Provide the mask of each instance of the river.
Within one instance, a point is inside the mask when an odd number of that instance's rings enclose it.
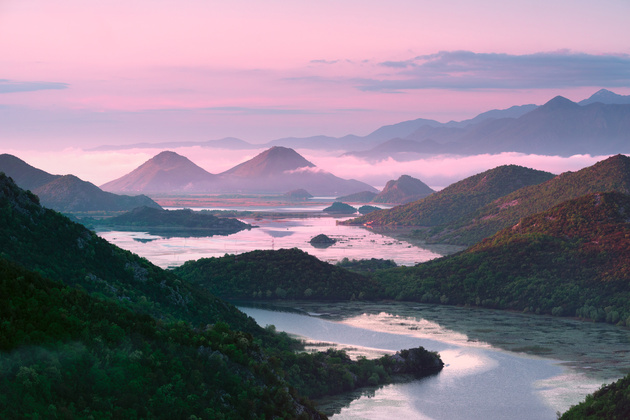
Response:
[[[366,390],[320,402],[320,408],[334,420],[353,419],[556,419],[556,412],[563,412],[600,387],[602,383],[611,383],[630,369],[629,330],[601,324],[591,324],[573,320],[488,310],[417,304],[393,303],[315,303],[293,302],[272,308],[266,307],[239,306],[262,326],[275,325],[277,329],[318,343],[325,342],[347,349],[350,355],[372,357],[402,349],[420,346],[439,352],[446,365],[440,374],[423,379]]]
[[[320,402],[319,407],[336,420],[361,419],[553,419],[605,383],[609,383],[630,372],[630,333],[628,329],[560,318],[437,305],[350,302],[331,304],[300,302],[282,305],[282,311],[248,307],[241,308],[264,326],[272,323],[280,330],[319,342],[327,342],[347,349],[352,356],[376,357],[386,352],[420,346],[439,352],[447,366],[440,374],[420,380],[371,389]],[[418,246],[409,242],[357,227],[336,225],[336,218],[326,217],[287,218],[277,219],[241,219],[259,227],[232,235],[200,238],[164,237],[141,232],[103,231],[97,233],[110,242],[144,257],[164,268],[178,266],[191,259],[237,254],[258,249],[299,248],[325,261],[335,263],[343,259],[382,258],[394,260],[398,265],[411,265],[454,252],[458,248]],[[337,239],[336,245],[323,249],[312,247],[308,241],[320,232]],[[299,313],[287,312],[288,308],[299,309]]]

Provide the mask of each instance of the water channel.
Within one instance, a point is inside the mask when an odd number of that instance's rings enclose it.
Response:
[[[270,308],[244,306],[240,307],[262,326],[274,324],[278,329],[315,342],[325,342],[346,349],[351,356],[377,357],[388,352],[419,346],[439,352],[447,366],[440,374],[419,380],[366,390],[321,402],[319,407],[335,420],[364,419],[556,419],[556,412],[563,412],[605,383],[610,383],[630,372],[630,330],[608,325],[587,323],[569,319],[448,306],[396,303],[345,302],[336,304],[293,302]],[[102,231],[97,233],[112,243],[146,258],[164,268],[177,266],[191,259],[241,253],[257,249],[299,248],[332,264],[343,258],[390,258],[400,265],[411,265],[454,252],[457,248],[441,247],[428,248],[358,227],[338,226],[334,217],[287,218],[241,220],[259,227],[232,235],[200,238],[166,237],[142,232]],[[337,244],[325,249],[314,248],[307,241],[321,232],[338,240]]]
[[[611,383],[630,370],[629,330],[606,325],[586,323],[574,320],[479,309],[405,303],[318,303],[292,302],[275,307],[239,306],[262,326],[269,325],[316,343],[319,350],[324,342],[346,349],[351,356],[375,357],[402,349],[420,346],[439,353],[447,366],[437,375],[409,382],[389,385],[378,389],[371,389],[320,402],[320,408],[334,419],[381,419],[402,418],[425,419],[556,419],[556,412],[563,412],[605,383]]]

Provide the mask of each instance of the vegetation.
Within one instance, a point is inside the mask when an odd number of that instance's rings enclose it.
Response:
[[[148,316],[132,312],[115,303],[92,297],[81,291],[44,278],[0,257],[0,351],[0,410],[5,418],[75,418],[79,419],[160,418],[180,419],[199,418],[214,419],[301,418],[320,418],[313,408],[298,400],[251,334],[233,331],[222,322],[196,330],[185,323],[163,323]]]
[[[341,268],[324,262],[298,249],[282,249],[274,251],[254,251],[237,255],[228,255],[218,258],[205,258],[195,261],[190,261],[173,270],[175,274],[187,281],[204,288],[217,296],[228,299],[298,299],[331,300],[369,299],[379,293],[375,282],[361,275],[349,272]]]
[[[358,260],[354,259],[350,260],[346,257],[341,260],[337,265],[338,266],[348,270],[360,273],[369,273],[373,272],[377,270],[381,270],[393,268],[397,267],[397,265],[393,260],[377,259],[375,258]]]
[[[185,419],[324,418],[295,391],[323,395],[363,385],[366,374],[368,384],[388,382],[399,369],[388,361],[349,361],[345,355],[297,354],[301,344],[285,334],[262,328],[233,306],[139,257],[115,247],[58,213],[41,207],[36,196],[20,189],[8,178],[0,173],[0,388],[0,410],[6,418],[180,418]],[[422,357],[410,366],[420,366],[419,374],[429,374],[442,368],[439,356],[421,349],[411,349]],[[303,366],[303,375],[299,375],[292,363],[299,358]]]
[[[218,217],[207,211],[194,211],[190,209],[174,210],[165,210],[142,206],[134,209],[124,214],[100,221],[90,220],[93,225],[130,229],[144,229],[164,231],[174,234],[181,231],[188,236],[207,235],[229,235],[247,229],[251,230],[252,226],[233,218]]]
[[[358,208],[358,212],[363,215],[368,214],[375,211],[381,210],[381,208],[374,206],[368,205],[364,205]]]
[[[315,247],[327,247],[332,245],[337,242],[336,241],[336,240],[331,238],[324,234],[319,234],[312,238],[309,242],[309,243]]]
[[[357,209],[347,204],[340,202],[334,202],[331,206],[324,208],[323,211],[324,212],[332,214],[353,214],[357,212]]]
[[[553,174],[513,165],[508,165],[495,168],[462,180],[424,198],[414,202],[379,211],[341,223],[350,225],[395,226],[411,226],[426,227],[448,225],[471,213],[496,199],[525,186],[539,184],[552,178]]]
[[[630,194],[630,158],[622,155],[616,155],[579,171],[564,173],[539,185],[532,185],[515,191],[478,209],[460,220],[439,226],[429,231],[418,231],[418,236],[434,243],[448,243],[462,245],[471,245],[478,242],[483,238],[491,236],[503,228],[516,224],[520,219],[546,210],[565,201],[577,198],[584,195],[602,191],[616,191],[626,194]]]
[[[588,395],[582,403],[572,407],[560,417],[560,420],[568,420],[625,419],[630,418],[630,374],[612,384],[603,386],[597,391],[591,395]]]
[[[518,224],[499,233],[464,252],[418,265],[377,272],[374,277],[385,290],[385,296],[403,300],[470,305],[570,316],[622,325],[630,325],[630,224],[630,197],[619,193],[603,193],[588,195],[559,205],[548,211],[524,219]]]

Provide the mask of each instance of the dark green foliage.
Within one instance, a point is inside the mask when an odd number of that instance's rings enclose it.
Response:
[[[251,332],[260,328],[232,306],[206,292],[178,279],[173,273],[160,269],[145,259],[112,245],[81,225],[73,222],[57,212],[41,207],[33,194],[21,190],[5,176],[0,173],[0,255],[53,279],[84,290],[95,295],[110,298],[128,308],[166,320],[184,320],[197,324],[204,324],[220,321],[228,322],[233,328]]]
[[[187,262],[174,270],[175,274],[192,283],[203,287],[220,297],[232,299],[296,299],[331,300],[347,300],[360,295],[368,298],[374,295],[377,289],[373,281],[365,277],[324,262],[298,249],[282,249],[274,251],[254,251],[237,255],[229,255],[219,258],[207,258]]]
[[[295,385],[299,392],[314,398],[350,391],[360,387],[373,386],[391,382],[393,375],[412,375],[416,377],[426,376],[440,371],[444,365],[437,353],[428,351],[422,347],[401,351],[392,356],[384,356],[378,359],[370,360],[360,357],[356,362],[352,361],[344,351],[330,349],[325,352],[319,352],[314,354],[300,353],[284,353],[282,358],[286,358],[285,366],[291,366],[287,371],[288,380]]]
[[[374,206],[368,205],[364,205],[358,208],[359,213],[363,215],[368,214],[375,211],[381,210],[381,208]]]
[[[381,270],[393,268],[397,267],[397,265],[393,260],[377,259],[376,258],[356,260],[357,259],[350,260],[347,258],[343,258],[337,265],[345,269],[356,272],[362,273],[366,273],[373,272],[377,270]]]
[[[617,155],[576,172],[566,172],[539,185],[532,185],[518,190],[488,204],[458,221],[434,229],[428,232],[419,232],[420,236],[432,242],[465,245],[472,245],[508,226],[516,224],[520,219],[546,210],[565,201],[577,198],[587,194],[606,191],[616,191],[626,194],[630,194],[630,158],[623,155]]]
[[[115,303],[94,298],[83,292],[44,278],[0,257],[0,410],[4,418],[155,418],[186,419],[190,418],[229,419],[272,417],[292,418],[317,416],[312,408],[303,407],[289,391],[286,382],[278,376],[251,334],[231,331],[226,323],[220,323],[195,330],[185,323],[162,323],[148,316],[132,312]]]
[[[312,245],[316,247],[319,246],[323,246],[325,247],[333,245],[336,241],[337,240],[331,238],[324,234],[319,234],[312,238],[309,242]]]
[[[630,418],[630,374],[612,384],[603,386],[597,391],[591,395],[588,395],[582,403],[572,407],[560,417],[560,420],[594,420],[599,419],[622,420]]]
[[[251,229],[252,226],[233,218],[223,217],[218,217],[207,211],[194,211],[190,209],[174,210],[166,210],[147,207],[142,206],[134,209],[124,214],[100,221],[92,220],[92,223],[116,228],[123,227],[132,229],[137,228],[153,230],[159,229],[169,232],[183,231],[188,235],[202,235],[206,236],[217,235],[229,235],[247,229]]]
[[[396,226],[416,226],[421,227],[447,225],[454,222],[496,199],[525,186],[539,184],[552,178],[552,174],[546,172],[534,170],[514,165],[507,165],[498,167],[462,180],[424,198],[414,202],[375,212],[343,223],[348,224],[383,226],[387,225]]]
[[[357,209],[347,204],[340,202],[334,202],[331,206],[324,208],[323,211],[324,212],[332,214],[353,214],[357,212]]]
[[[375,278],[385,289],[385,296],[402,300],[484,306],[494,308],[530,311],[555,315],[574,316],[617,324],[630,324],[630,224],[630,197],[619,193],[593,194],[561,204],[545,212],[523,219],[519,224],[506,229],[461,253],[408,268],[399,268],[375,273]]]

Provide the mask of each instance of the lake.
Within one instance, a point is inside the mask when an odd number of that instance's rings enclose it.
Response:
[[[336,225],[336,220],[348,220],[349,217],[340,218],[328,217],[305,217],[301,218],[274,218],[257,220],[253,218],[238,218],[244,222],[258,227],[227,236],[195,237],[165,237],[144,232],[114,231],[97,230],[97,234],[109,242],[147,258],[155,264],[163,268],[179,266],[188,260],[209,257],[220,257],[226,254],[239,254],[247,251],[298,248],[320,259],[335,264],[344,258],[355,259],[381,258],[394,260],[398,265],[412,265],[458,251],[461,247],[443,245],[420,247],[404,240],[397,239],[361,227]],[[311,238],[322,233],[338,241],[328,248],[315,248],[309,242]]]
[[[630,335],[628,330],[606,325],[586,323],[573,320],[488,310],[408,303],[316,303],[292,302],[274,306],[240,306],[241,310],[251,316],[261,325],[275,325],[277,329],[306,338],[310,341],[335,343],[340,348],[347,348],[352,356],[375,357],[401,349],[420,346],[439,352],[446,365],[440,374],[423,379],[366,390],[322,401],[318,407],[334,419],[380,419],[403,418],[426,419],[555,419],[557,411],[563,412],[600,387],[602,383],[610,383],[627,373],[630,366],[629,341]],[[302,313],[286,312],[288,308],[299,309]]]

